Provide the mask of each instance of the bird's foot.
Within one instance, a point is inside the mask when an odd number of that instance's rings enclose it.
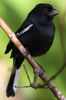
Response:
[[[40,72],[40,68],[36,68],[34,71],[34,79],[32,84],[31,82],[31,86],[34,88],[38,87],[37,86],[37,80],[39,76]]]
[[[31,86],[36,89],[36,88],[40,88],[42,85],[37,84],[37,80],[41,73],[43,76],[45,74],[45,70],[39,65],[41,67],[36,68],[34,71],[34,79],[32,84],[31,82]]]

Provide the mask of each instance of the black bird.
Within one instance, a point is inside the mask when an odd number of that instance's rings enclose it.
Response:
[[[26,19],[20,27],[16,32],[17,33],[15,33],[17,37],[20,41],[33,57],[42,55],[46,53],[50,48],[52,44],[54,39],[55,27],[53,23],[53,17],[59,13],[52,7],[53,6],[49,4],[45,4],[41,3],[43,4],[38,4],[28,15]],[[23,56],[11,41],[9,41],[9,42],[6,49],[5,54],[6,54],[11,50],[12,50],[11,54],[11,58],[13,58],[13,68],[9,82],[7,87],[6,92],[7,97],[14,96],[15,96],[16,90],[15,85],[17,85],[19,74],[19,69],[21,65],[25,58]]]

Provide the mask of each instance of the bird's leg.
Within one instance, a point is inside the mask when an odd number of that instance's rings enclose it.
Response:
[[[24,65],[23,64],[24,68],[25,71],[30,84],[30,86],[25,86],[28,87],[32,86],[34,88],[38,87],[37,86],[37,81],[39,74],[40,69],[38,69],[38,68],[34,70],[34,75],[35,73],[33,82],[32,84],[30,78],[26,69],[26,66]]]
[[[26,66],[24,65],[23,64],[24,68],[25,71],[30,84],[30,86],[20,86],[23,87],[30,87],[37,88],[37,80],[39,75],[40,69],[38,68],[37,67],[34,71],[34,79],[32,84],[30,78],[26,69]]]
[[[33,83],[31,84],[33,88],[36,88],[37,86],[37,81],[39,74],[40,69],[35,69],[34,72],[34,76]]]
[[[34,79],[32,84],[31,84],[33,88],[37,88],[38,84],[37,85],[37,80],[41,72],[40,73],[40,68],[44,71],[43,72],[44,75],[45,70],[42,69],[42,68],[37,62],[37,64],[41,67],[35,69],[34,72]]]
[[[34,76],[33,83],[30,85],[34,88],[37,88],[38,84],[37,85],[37,80],[41,72],[40,73],[40,68],[43,68],[36,62],[40,67],[35,68],[34,71]],[[44,70],[44,72],[45,72],[45,71]]]

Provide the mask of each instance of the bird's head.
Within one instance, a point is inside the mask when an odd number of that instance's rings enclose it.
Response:
[[[48,4],[38,4],[34,9],[33,11],[36,11],[33,13],[36,13],[38,15],[42,14],[43,16],[43,14],[51,18],[52,18],[56,15],[58,14],[57,10],[54,9],[52,5]]]

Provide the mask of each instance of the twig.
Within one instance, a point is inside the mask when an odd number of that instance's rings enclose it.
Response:
[[[44,86],[40,84],[36,84],[38,85],[34,87],[31,82],[30,78],[27,71],[25,64],[23,64],[24,69],[25,71],[30,84],[29,86],[15,86],[15,88],[27,88],[31,87],[35,89],[46,88],[47,88],[46,84],[44,85],[46,86]]]
[[[15,88],[28,88],[33,86],[15,86]]]
[[[32,85],[26,86],[15,86],[15,88],[27,88],[31,87],[35,89],[38,89],[43,88],[41,89],[47,88],[46,84],[45,87],[42,85],[38,84],[37,86],[33,87]]]
[[[24,68],[25,71],[30,84],[31,86],[31,81],[27,71],[25,65],[26,64],[23,64]]]
[[[11,40],[18,49],[22,54],[28,61],[34,70],[35,69],[40,69],[39,72],[39,76],[47,85],[52,92],[58,100],[66,100],[66,99],[62,94],[50,80],[48,83],[49,78],[45,75],[47,74],[44,74],[44,72],[40,67],[33,59],[30,54],[29,55],[27,51],[17,38],[15,34],[14,35],[14,31],[13,33],[12,31],[0,17],[0,25],[6,33]]]
[[[66,67],[66,62],[64,62],[60,69],[52,76],[51,77],[49,80],[50,81],[55,79]],[[46,83],[41,86],[43,88],[45,88],[46,87]]]
[[[55,79],[64,69],[66,67],[66,63],[64,62],[60,69],[49,79],[51,80]]]

